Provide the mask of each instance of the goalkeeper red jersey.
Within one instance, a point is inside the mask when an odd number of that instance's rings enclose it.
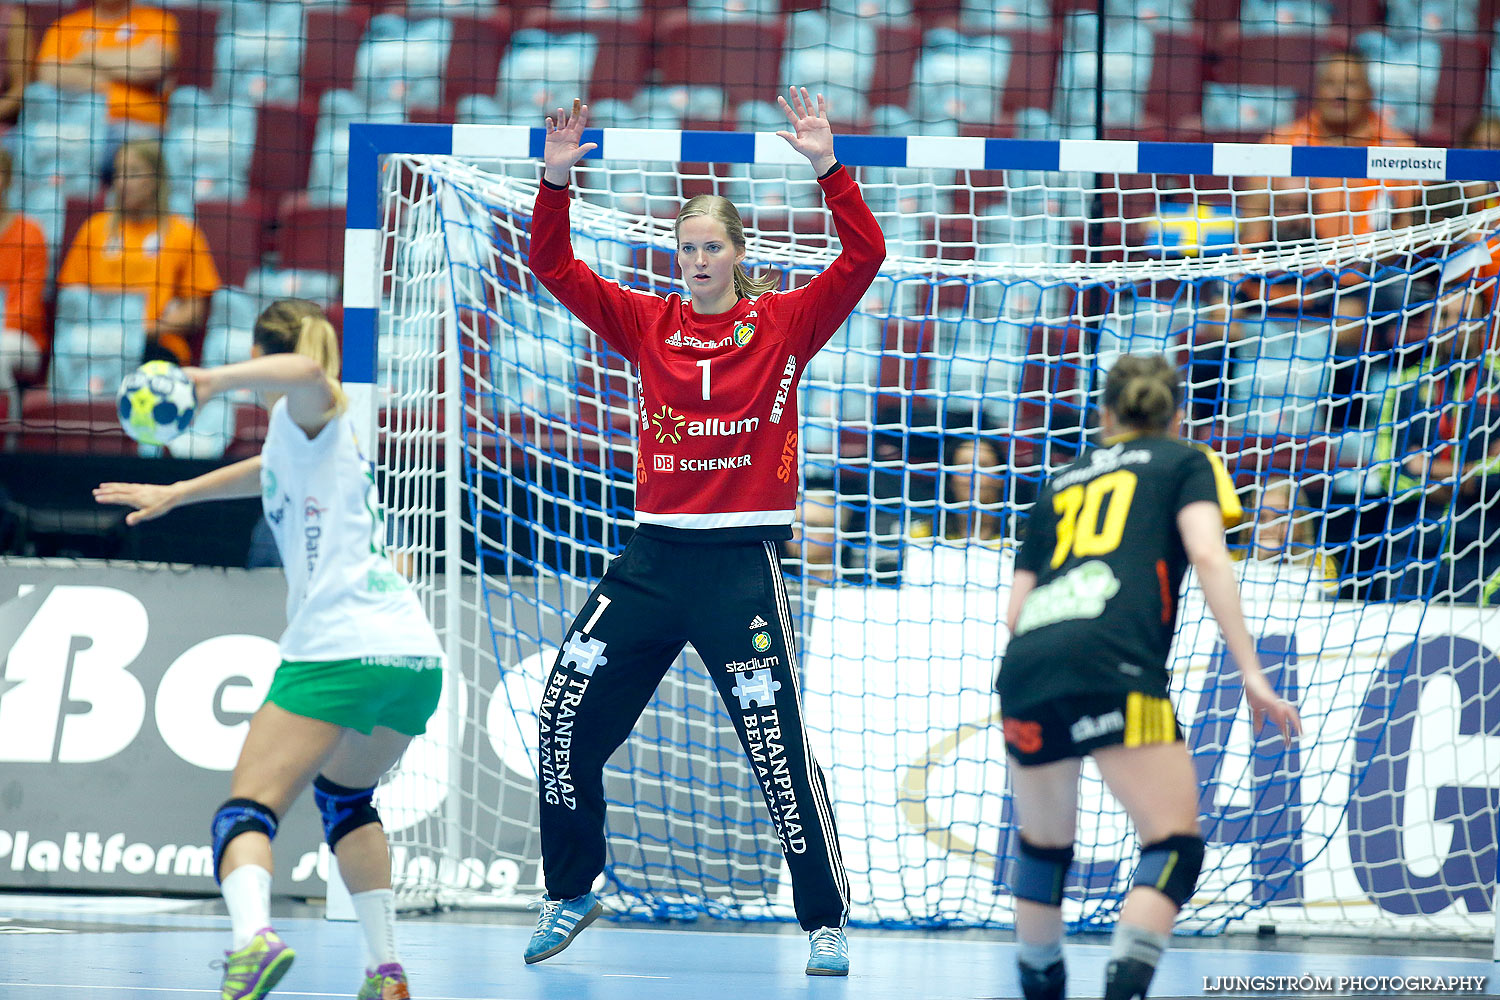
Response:
[[[841,327],[873,281],[885,256],[884,236],[848,171],[841,166],[819,179],[843,249],[835,261],[803,287],[740,299],[730,311],[700,316],[680,293],[660,296],[607,281],[574,257],[570,236],[568,190],[544,184],[538,192],[531,231],[529,265],[536,277],[572,314],[638,368],[639,375],[636,516],[642,532],[675,540],[727,542],[788,539],[799,487],[797,386],[809,360]]]

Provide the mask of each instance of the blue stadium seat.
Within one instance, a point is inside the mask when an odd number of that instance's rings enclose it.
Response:
[[[827,0],[826,9],[830,18],[841,18],[876,25],[885,26],[910,23],[913,18],[913,6],[911,0]]]
[[[641,16],[641,0],[552,0],[549,10],[552,16],[560,18],[587,20],[593,19],[608,20],[628,20]]]
[[[512,35],[511,47],[502,60],[497,91],[506,110],[521,120],[531,120],[555,108],[569,104],[576,96],[586,99],[590,96],[588,87],[598,52],[598,44],[594,36],[582,32],[556,36],[540,30],[525,29]]]
[[[125,375],[139,364],[146,345],[144,321],[145,303],[142,295],[101,293],[84,286],[63,286],[58,289],[51,375],[48,381],[55,397],[63,399],[78,399],[114,393]]]
[[[263,267],[250,273],[245,280],[244,290],[259,301],[268,302],[281,298],[293,297],[304,298],[326,305],[338,302],[341,276],[320,271]]]
[[[1428,132],[1433,122],[1433,104],[1443,60],[1442,42],[1431,34],[1406,35],[1373,31],[1359,34],[1355,47],[1367,56],[1370,81],[1378,104],[1394,124],[1410,134]]]
[[[812,93],[824,93],[836,122],[850,122],[862,120],[868,112],[866,95],[872,82],[876,57],[876,29],[869,20],[842,22],[834,29],[821,12],[803,11],[793,15],[787,35],[787,46],[782,62],[780,78],[804,86]],[[820,33],[826,40],[816,42]],[[803,30],[816,27],[825,31]]]
[[[33,83],[26,87],[21,115],[9,141],[15,157],[14,182],[18,189],[14,203],[39,223],[50,246],[54,269],[60,257],[67,202],[70,197],[91,197],[99,188],[100,153],[108,148],[110,132],[106,103],[95,94],[64,94],[47,84]]]
[[[780,17],[781,9],[780,0],[689,0],[687,7],[690,16],[696,20],[733,20],[770,21]]]
[[[453,23],[438,17],[409,21],[397,15],[381,13],[372,18],[367,32],[355,56],[354,91],[370,105],[434,108],[440,106],[445,66],[453,36]]]
[[[211,367],[250,359],[253,327],[262,303],[245,289],[226,286],[219,287],[212,296],[201,354],[204,366]]]
[[[406,17],[415,20],[427,17],[466,18],[485,19],[494,14],[500,7],[498,0],[407,0],[405,7]]]
[[[975,35],[1014,30],[1049,31],[1053,22],[1050,0],[962,0],[959,10],[959,27],[967,34]]]
[[[274,4],[239,4],[228,16],[221,18],[215,49],[215,92],[223,97],[256,105],[267,103],[292,103],[298,100],[301,86],[299,74],[303,56],[304,32],[302,12],[296,4],[278,3]]]
[[[1259,85],[1210,82],[1203,83],[1202,112],[1202,125],[1205,132],[1212,134],[1238,133],[1260,136],[1295,119],[1298,96],[1293,89]]]
[[[1392,32],[1415,33],[1471,33],[1489,29],[1489,25],[1479,26],[1479,0],[1386,0],[1386,25]]]
[[[1143,125],[1146,94],[1149,88],[1156,41],[1151,29],[1141,21],[1108,21],[1105,32],[1103,120],[1106,126],[1137,128]],[[1069,15],[1060,64],[1054,111],[1059,121],[1068,124],[1093,123],[1095,116],[1095,93],[1097,65],[1096,46],[1097,18],[1094,14],[1078,13]]]
[[[1332,5],[1322,0],[1243,0],[1239,17],[1239,31],[1245,35],[1277,35],[1287,31],[1307,32],[1324,30],[1330,27],[1333,21]]]
[[[317,204],[342,204],[346,197],[349,132],[349,125],[357,121],[393,124],[405,121],[404,108],[395,104],[369,105],[353,92],[342,90],[328,90],[319,99],[319,116],[313,143],[307,190],[310,199]]]
[[[1005,83],[1009,77],[1012,52],[1010,40],[1004,36],[969,38],[952,31],[941,29],[928,32],[926,45],[919,56],[914,69],[909,108],[917,119],[924,122],[955,120],[962,123],[991,123],[998,116]]]
[[[241,200],[247,195],[249,165],[254,152],[257,120],[256,109],[250,105],[225,103],[195,88],[178,88],[170,98],[166,133],[163,140],[163,153],[171,185],[171,208],[174,213],[190,216],[199,200]]]

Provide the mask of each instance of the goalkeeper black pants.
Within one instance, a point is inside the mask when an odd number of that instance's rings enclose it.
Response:
[[[843,925],[847,914],[848,890],[826,780],[809,747],[802,717],[793,626],[776,543],[686,544],[637,535],[609,567],[572,624],[546,682],[539,712],[540,827],[545,883],[550,899],[574,898],[589,891],[606,860],[603,765],[627,737],[685,643],[691,643],[705,662],[737,731],[782,846],[791,881],[797,918],[804,929]]]

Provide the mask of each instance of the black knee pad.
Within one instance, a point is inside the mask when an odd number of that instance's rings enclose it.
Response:
[[[1187,835],[1174,835],[1143,847],[1140,863],[1134,877],[1134,885],[1153,888],[1163,893],[1180,908],[1192,897],[1202,869],[1205,847],[1202,837]]]
[[[1022,836],[1017,837],[1019,849],[1014,862],[1011,889],[1016,898],[1051,906],[1059,906],[1063,900],[1066,877],[1074,857],[1074,847],[1049,848],[1033,845]]]
[[[370,823],[380,823],[380,817],[373,804],[374,787],[363,789],[352,789],[336,784],[319,774],[314,782],[314,797],[322,819],[327,842],[331,850],[336,848],[339,841],[349,833]]]
[[[259,832],[274,840],[278,826],[278,818],[270,808],[252,799],[238,798],[228,800],[219,807],[214,816],[211,825],[213,848],[213,871],[216,882],[220,878],[219,871],[224,851],[229,842],[243,833]]]

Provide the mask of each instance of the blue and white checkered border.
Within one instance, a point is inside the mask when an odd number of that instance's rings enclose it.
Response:
[[[1026,140],[973,137],[902,137],[841,135],[835,140],[839,159],[849,166],[865,166],[1287,177],[1329,177],[1439,181],[1500,181],[1500,151],[1444,148],[1315,147],[1252,143],[1192,143],[1113,140]],[[437,154],[479,158],[542,157],[545,127],[516,125],[355,124],[350,131],[344,295],[344,380],[353,387],[373,385],[376,372],[376,339],[379,286],[379,157],[388,154]],[[584,141],[600,144],[588,158],[637,161],[802,164],[806,161],[775,134],[615,128],[585,130]]]

